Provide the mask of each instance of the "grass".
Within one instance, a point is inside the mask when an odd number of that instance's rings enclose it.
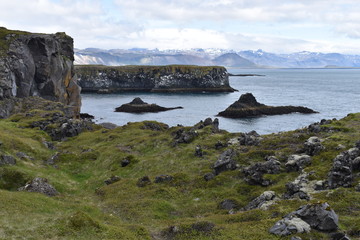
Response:
[[[85,132],[64,142],[53,142],[57,149],[49,149],[42,143],[51,139],[45,132],[35,128],[29,128],[31,122],[50,116],[41,111],[33,111],[31,119],[22,113],[6,120],[0,120],[0,154],[15,156],[17,165],[0,167],[0,223],[2,227],[0,231],[0,239],[19,238],[26,236],[30,239],[201,239],[279,239],[268,233],[268,229],[283,216],[308,202],[301,200],[281,200],[265,211],[257,209],[238,213],[231,215],[225,210],[219,208],[219,202],[230,198],[239,204],[239,208],[243,207],[266,190],[274,190],[279,197],[285,192],[285,183],[292,181],[299,175],[295,172],[289,173],[283,172],[273,175],[268,174],[263,177],[273,180],[274,184],[266,187],[248,185],[239,170],[224,172],[207,182],[203,178],[204,174],[212,171],[211,167],[218,157],[226,148],[216,150],[215,145],[218,141],[226,142],[238,134],[225,132],[213,133],[209,127],[198,130],[199,135],[191,143],[174,145],[172,133],[180,128],[175,127],[158,131],[143,129],[143,123],[133,123],[111,130],[95,127],[93,131]],[[300,130],[264,136],[259,146],[229,146],[238,152],[236,159],[239,165],[245,166],[262,161],[266,155],[275,155],[284,165],[288,155],[299,151],[308,137],[316,135],[323,139],[324,151],[313,157],[312,164],[305,169],[306,172],[315,171],[310,180],[325,180],[332,163],[333,158],[343,150],[338,148],[339,143],[349,149],[360,137],[360,114],[352,114],[340,121],[336,121],[328,126],[341,126],[341,130],[311,134],[304,130]],[[327,201],[339,216],[341,229],[354,239],[359,238],[359,225],[360,207],[358,201],[360,195],[353,188],[341,189],[328,190],[313,194],[314,201]],[[17,192],[17,188],[33,177],[45,177],[61,194],[55,197],[48,197],[37,193]],[[328,235],[313,230],[307,234],[301,234],[302,239],[326,239]],[[161,183],[154,183],[155,177],[163,174],[171,175],[173,180]],[[143,187],[137,187],[137,180],[145,175],[151,179],[151,183]],[[43,163],[57,152],[59,156],[55,167]],[[200,145],[205,153],[201,158],[194,156],[196,145]],[[112,176],[119,176],[120,180],[108,186],[103,182]],[[34,159],[21,159],[15,155],[21,151]],[[127,167],[121,167],[121,161],[126,158],[131,161]]]

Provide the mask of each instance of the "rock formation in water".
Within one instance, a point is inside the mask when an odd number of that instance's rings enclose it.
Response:
[[[124,112],[135,113],[154,112],[158,112],[171,110],[178,109],[182,109],[182,107],[178,107],[168,108],[160,106],[156,104],[149,104],[143,101],[141,98],[137,97],[138,98],[133,99],[133,101],[129,103],[121,105],[121,106],[116,108],[115,111],[116,112]]]
[[[296,112],[301,113],[318,113],[311,109],[305,107],[297,106],[268,106],[257,102],[257,101],[251,93],[247,93],[240,96],[239,100],[235,102],[226,109],[218,114],[220,116],[234,118],[238,118],[251,117],[265,115],[274,115],[287,114]]]
[[[71,109],[73,116],[78,116],[80,111],[81,102],[80,93],[80,89],[77,84],[73,64],[74,59],[73,44],[73,39],[64,33],[48,34],[39,34],[9,30],[5,28],[0,28],[0,100],[11,99],[14,97],[21,98],[32,96],[39,96],[48,100],[61,102]],[[7,102],[7,109],[12,109],[11,100]]]
[[[233,92],[235,90],[229,86],[228,72],[224,67],[210,66],[205,67],[203,66],[176,65],[160,66],[119,66],[115,67],[96,65],[84,65],[75,67],[78,78],[78,82],[81,87],[83,92],[112,93],[112,92],[131,91],[164,92]]]

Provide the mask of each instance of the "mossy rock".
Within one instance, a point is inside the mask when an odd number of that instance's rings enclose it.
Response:
[[[24,186],[31,178],[29,175],[19,170],[12,168],[0,168],[0,189],[15,191],[16,190],[20,187]]]

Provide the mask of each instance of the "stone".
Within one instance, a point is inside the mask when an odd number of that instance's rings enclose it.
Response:
[[[195,139],[198,135],[197,131],[192,129],[188,130],[190,131],[186,131],[184,130],[186,129],[182,128],[173,133],[174,137],[174,145],[176,145],[182,143],[189,143]]]
[[[208,181],[212,180],[215,176],[215,174],[213,173],[206,173],[204,176],[204,180],[207,181]]]
[[[360,157],[356,157],[352,162],[352,167],[353,171],[360,171]]]
[[[9,155],[2,155],[0,158],[0,166],[9,165],[15,165],[16,163],[16,159],[13,157]]]
[[[256,163],[250,166],[243,169],[242,172],[244,173],[245,177],[245,181],[252,185],[270,186],[271,182],[272,181],[263,178],[264,173],[265,174],[276,174],[280,173],[281,167],[280,169],[281,165],[280,162],[274,158],[273,158],[265,162]]]
[[[127,158],[122,159],[120,165],[121,163],[121,167],[125,167],[129,165],[131,162],[131,160],[130,159],[126,157]]]
[[[309,204],[302,206],[297,210],[295,212],[291,213],[291,215],[295,215],[300,218],[311,226],[311,228],[321,231],[336,231],[338,228],[338,217],[334,210],[330,208],[329,204],[325,202],[326,203],[322,203],[318,202],[320,203]]]
[[[287,114],[295,112],[304,113],[318,113],[311,109],[305,107],[297,106],[269,106],[259,103],[251,93],[247,93],[241,95],[239,99],[232,104],[225,110],[217,114],[220,116],[232,118],[242,118],[258,116],[267,115],[272,115]]]
[[[38,177],[29,182],[23,187],[21,187],[17,190],[20,191],[35,192],[44,194],[48,196],[55,196],[59,194],[55,188],[51,185],[49,184],[47,179]]]
[[[287,161],[285,164],[285,166],[288,172],[293,171],[299,171],[303,169],[305,167],[311,164],[311,158],[310,156],[305,154],[297,155],[294,154],[289,156]]]
[[[193,154],[197,157],[202,157],[203,156],[203,152],[201,146],[199,145],[198,144],[195,148],[195,154]]]
[[[352,162],[351,156],[348,151],[345,151],[335,157],[333,161],[333,165],[328,175],[328,184],[331,189],[332,189],[339,187],[350,187],[352,186],[353,176],[352,170],[353,164],[353,160]]]
[[[232,149],[228,149],[222,153],[218,158],[218,160],[214,163],[213,168],[216,176],[217,175],[221,173],[221,172],[231,170],[235,170],[237,167],[236,161],[234,159],[236,155],[236,151]]]
[[[324,149],[324,147],[321,143],[321,141],[318,137],[314,136],[312,137],[310,137],[304,144],[304,152],[308,155],[313,156],[320,152],[320,151]]]
[[[275,199],[276,195],[274,191],[266,191],[259,196],[254,199],[246,206],[245,206],[243,210],[247,211],[248,210],[260,208],[261,210],[262,206]]]
[[[292,199],[296,198],[306,200],[310,200],[309,192],[311,192],[315,190],[315,184],[310,184],[308,177],[308,176],[313,173],[303,173],[298,176],[293,182],[289,182],[285,184],[286,190],[286,191],[283,195],[284,200],[285,199]]]
[[[138,178],[137,185],[139,187],[144,187],[151,184],[151,181],[149,177],[147,176],[145,176],[143,177],[139,179]]]
[[[160,183],[169,182],[173,180],[173,177],[169,175],[160,175],[155,177],[155,181],[153,182],[157,183]]]
[[[238,203],[234,200],[230,199],[226,199],[224,200],[219,204],[219,208],[222,209],[228,210],[237,209],[239,207]]]
[[[111,177],[103,182],[107,185],[108,185],[112,184],[120,180],[121,178],[118,176],[111,176]]]
[[[54,144],[52,142],[44,141],[43,140],[43,145],[49,149],[54,150],[55,148]]]
[[[203,127],[211,126],[212,128],[212,132],[215,133],[219,132],[219,121],[216,117],[214,120],[214,121],[210,118],[206,118],[203,122],[202,119],[199,123],[195,124],[192,130],[197,130],[205,128]]]
[[[25,153],[21,152],[17,152],[16,155],[17,157],[23,160],[29,160],[33,161],[34,159],[34,158],[29,156]]]
[[[45,164],[50,165],[56,166],[55,164],[59,157],[59,153],[55,153],[55,154],[50,157],[50,158],[45,161]]]
[[[298,233],[307,233],[311,231],[311,228],[309,224],[304,221],[300,218],[296,217],[286,217],[286,218],[279,220],[274,226],[270,228],[269,232],[276,235],[281,236],[285,236]]]
[[[330,234],[330,239],[333,240],[350,240],[350,239],[345,233],[339,232],[334,233]]]
[[[302,240],[302,238],[297,236],[292,236],[290,240]]]
[[[335,129],[332,127],[327,127],[322,125],[327,125],[332,123],[333,121],[334,120],[329,120],[323,119],[319,122],[317,122],[309,125],[308,128],[309,131],[314,133],[318,133],[322,131],[327,132],[333,131]]]
[[[227,147],[227,144],[220,142],[222,141],[217,141],[217,143],[215,145],[215,149],[217,149],[217,150],[222,148]]]
[[[262,139],[259,134],[255,131],[252,131],[248,133],[240,133],[240,135],[238,139],[240,145],[249,146],[255,146],[259,145],[259,144]]]

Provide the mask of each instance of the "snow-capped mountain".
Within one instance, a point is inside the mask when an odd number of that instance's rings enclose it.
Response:
[[[271,53],[260,50],[255,51],[251,50],[237,52],[233,50],[221,49],[214,48],[204,49],[199,48],[183,50],[178,49],[166,50],[161,50],[155,49],[151,50],[142,48],[124,49],[115,49],[107,50],[92,48],[88,48],[83,50],[75,49],[75,64],[127,65],[161,65],[176,64],[199,65],[220,65],[230,67],[255,68],[260,67],[295,68],[312,68],[335,67],[360,67],[360,55],[347,55],[336,53],[329,53],[309,52],[305,51],[301,52],[286,54],[279,54]]]

